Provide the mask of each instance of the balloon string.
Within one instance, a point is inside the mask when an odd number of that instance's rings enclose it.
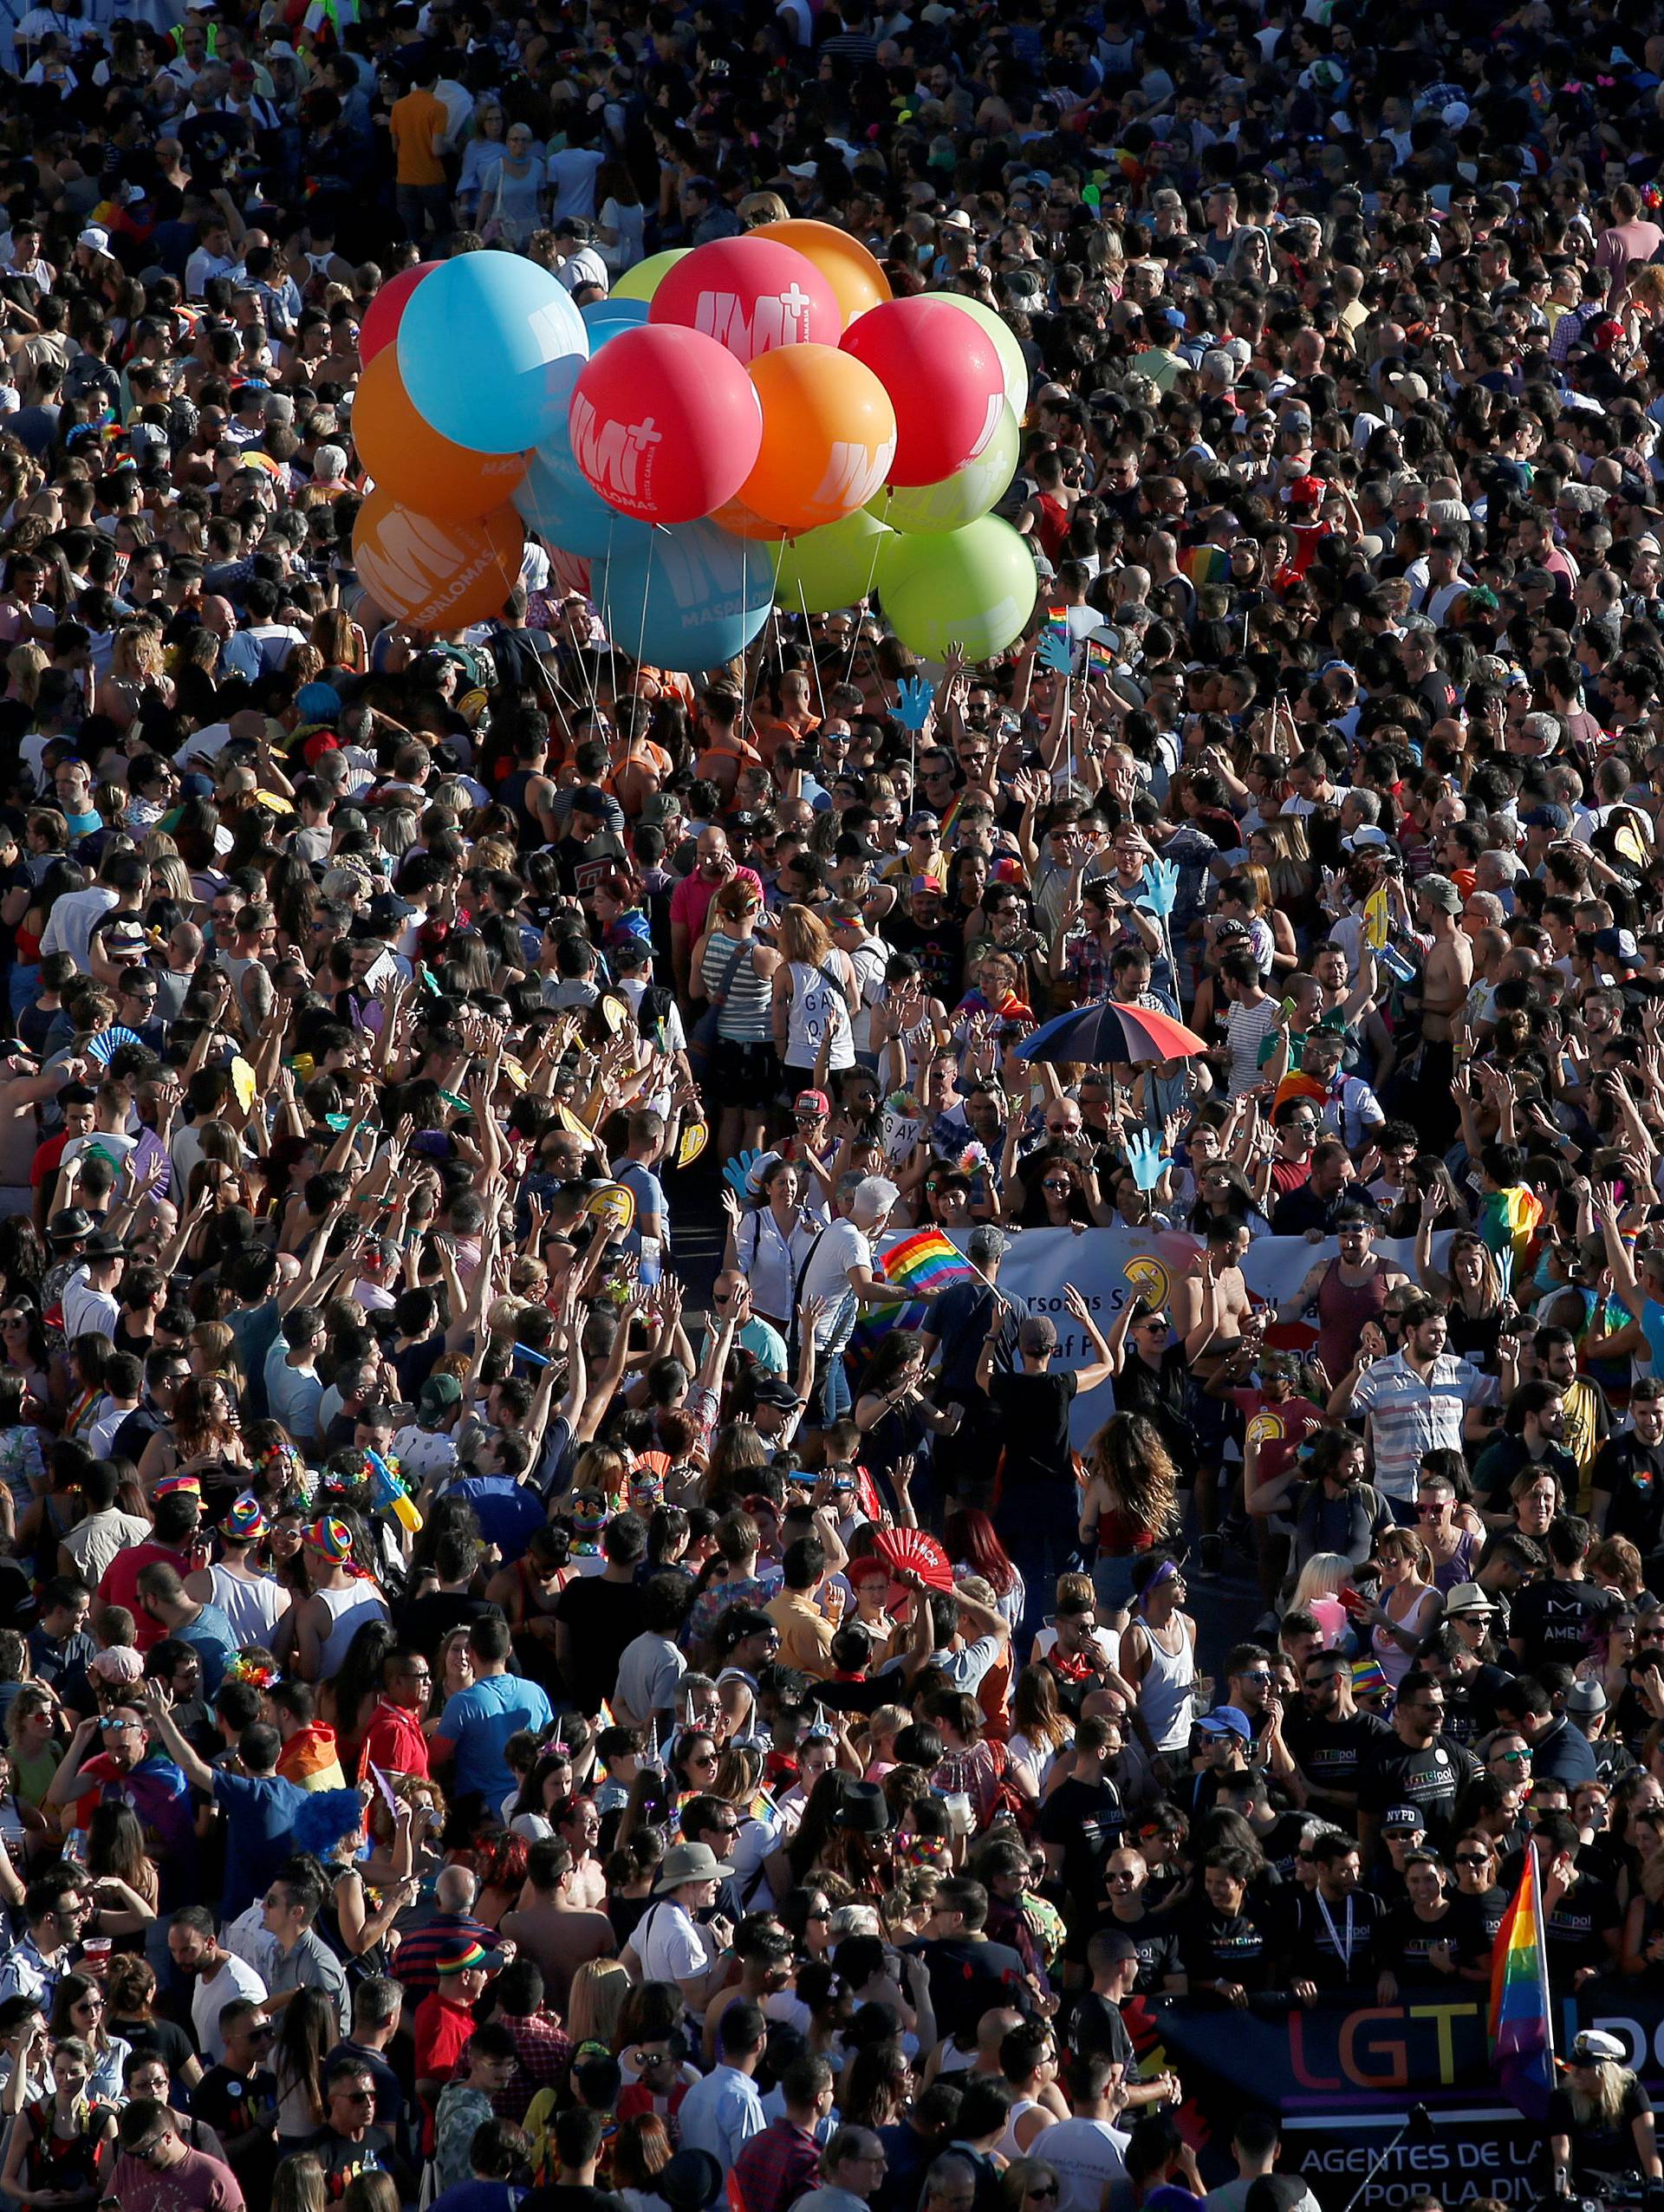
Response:
[[[820,673],[818,655],[815,651],[809,615],[806,602],[806,592],[800,575],[797,588],[811,667],[814,673],[816,693],[822,722],[827,719],[827,707]]]
[[[775,562],[768,617],[757,641],[761,645],[765,634],[770,638],[776,663],[780,661],[779,610],[774,598],[783,553]],[[754,678],[751,696],[744,707],[745,723],[749,726],[757,696],[760,690],[764,667],[768,665],[769,648],[764,645],[753,662]],[[742,606],[749,606],[749,586],[750,541],[742,540]],[[742,673],[745,666],[744,654],[742,651]],[[783,550],[784,539],[778,542]]]
[[[843,680],[846,686],[851,681],[855,660],[860,644],[862,603],[870,597],[875,576],[877,562],[883,540],[881,535],[874,538],[868,582],[855,609],[855,620],[852,628],[851,643]]]
[[[640,621],[638,634],[638,643],[634,659],[634,673],[631,694],[633,701],[640,699],[640,692],[642,660],[647,621],[652,563],[655,549],[656,533],[660,525],[653,526],[653,536],[650,536],[647,559],[644,564],[644,584]]]

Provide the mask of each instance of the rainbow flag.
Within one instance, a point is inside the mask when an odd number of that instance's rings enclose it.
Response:
[[[1480,1204],[1478,1226],[1481,1240],[1495,1259],[1505,1293],[1509,1290],[1515,1270],[1524,1268],[1534,1233],[1545,1209],[1535,1192],[1522,1185],[1486,1193]]]
[[[1203,543],[1189,548],[1180,556],[1179,564],[1182,571],[1197,588],[1224,582],[1229,575],[1229,555],[1224,548],[1211,543]]]
[[[1513,2104],[1525,2117],[1539,2122],[1546,2118],[1554,2077],[1551,2013],[1537,1853],[1528,1846],[1518,1890],[1503,1921],[1493,1947],[1489,2027],[1498,2080]]]
[[[276,1768],[279,1775],[308,1792],[340,1791],[346,1787],[333,1727],[319,1722],[301,1727],[284,1742]]]
[[[930,1226],[902,1239],[879,1259],[876,1271],[883,1278],[909,1289],[938,1291],[957,1284],[976,1282],[979,1275],[940,1229]],[[915,1300],[867,1308],[863,1319],[868,1327],[882,1332],[893,1327],[923,1328],[929,1307]]]
[[[1113,672],[1115,664],[1113,653],[1106,642],[1102,640],[1088,638],[1086,656],[1088,671],[1090,674],[1109,675]]]

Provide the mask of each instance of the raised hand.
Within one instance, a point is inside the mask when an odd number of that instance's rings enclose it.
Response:
[[[1054,673],[1068,676],[1072,673],[1072,654],[1069,641],[1052,631],[1048,630],[1042,634],[1037,647],[1037,658],[1043,667]]]

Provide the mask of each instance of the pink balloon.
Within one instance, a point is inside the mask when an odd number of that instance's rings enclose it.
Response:
[[[842,348],[875,374],[892,400],[897,420],[897,452],[888,480],[894,486],[932,485],[953,473],[982,451],[998,426],[1005,395],[1003,369],[992,340],[960,309],[944,299],[921,295],[881,303],[861,316],[842,338]]]
[[[576,593],[588,598],[591,590],[592,566],[590,560],[562,550],[551,547],[547,549],[550,567],[551,586],[562,594]]]
[[[653,295],[649,323],[685,326],[714,339],[743,364],[781,346],[810,342],[837,346],[843,320],[831,283],[807,257],[774,241],[744,236],[711,242],[691,251],[666,274]]]
[[[386,281],[374,295],[361,322],[359,348],[361,363],[367,367],[374,355],[393,342],[405,308],[418,283],[440,263],[430,261],[416,263]]]
[[[668,525],[699,519],[734,496],[757,461],[762,438],[762,410],[754,386],[738,361],[713,338],[686,328],[648,326],[621,333],[588,362],[576,381],[568,424],[576,465],[595,491],[624,514]]]

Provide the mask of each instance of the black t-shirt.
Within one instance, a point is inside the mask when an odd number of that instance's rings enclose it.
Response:
[[[918,1951],[925,1959],[939,2036],[959,2040],[967,2049],[975,2045],[979,2021],[986,2010],[1012,2007],[1027,2015],[1033,2012],[1033,2000],[1022,1959],[1016,1950],[990,1941],[974,1942],[959,1936],[921,1942],[904,1948]]]
[[[1664,1510],[1664,1445],[1648,1447],[1633,1431],[1609,1438],[1594,1459],[1589,1477],[1592,1491],[1610,1496],[1604,1534],[1629,1538],[1645,1555],[1658,1547]]]
[[[222,2062],[206,2071],[191,2094],[192,2113],[213,2129],[231,2155],[247,2196],[250,2178],[269,2177],[276,2163],[276,2088],[274,2073],[268,2068],[238,2072]]]
[[[1558,2088],[1550,2094],[1546,2132],[1550,2136],[1569,2137],[1574,2180],[1578,2188],[1599,2193],[1638,2167],[1639,2160],[1634,2133],[1635,2121],[1651,2110],[1650,2099],[1641,2084],[1632,2075],[1624,2091],[1620,2114],[1615,2124],[1604,2126],[1593,2118],[1580,2119],[1576,2116],[1570,2092]]]
[[[1445,1682],[1445,1733],[1466,1747],[1496,1727],[1496,1695],[1514,1679],[1505,1669],[1485,1661],[1467,1675],[1452,1675]]]
[[[1180,1921],[1179,1931],[1181,1949],[1193,1993],[1209,1988],[1216,1981],[1235,1982],[1251,1994],[1271,1986],[1273,1947],[1264,1916],[1250,1903],[1234,1916],[1217,1911],[1203,1899]]]
[[[414,2197],[418,2180],[396,2150],[390,2131],[374,2125],[366,2131],[362,2141],[356,2142],[328,2126],[318,2131],[305,2145],[324,2166],[326,2196],[330,2202],[339,2202],[353,2178],[361,2172],[379,2170],[388,2172],[399,2187],[401,2203]]]
[[[1451,1897],[1451,1909],[1444,1924],[1459,1964],[1471,1966],[1490,1960],[1497,1936],[1511,1901],[1510,1893],[1499,1885],[1477,1895],[1458,1892]]]
[[[1132,2040],[1118,2006],[1110,1999],[1089,1990],[1078,1999],[1069,2029],[1069,2048],[1082,2056],[1101,2055],[1130,2070],[1134,2056]]]
[[[1070,1411],[1078,1381],[1072,1370],[1037,1374],[995,1372],[990,1378],[988,1395],[1004,1425],[1004,1461],[998,1522],[1005,1534],[1032,1523],[1037,1512],[1049,1525],[1062,1515],[1074,1526],[1078,1519],[1069,1436]]]
[[[568,836],[562,839],[554,849],[563,894],[583,897],[602,876],[617,866],[627,867],[627,856],[622,842],[614,832],[603,830],[584,842]]]
[[[960,998],[964,950],[963,934],[959,925],[943,914],[927,928],[920,925],[900,906],[882,923],[881,934],[897,952],[910,954],[919,960],[927,992],[951,1006]]]
[[[1453,1904],[1433,1922],[1421,1920],[1407,1900],[1394,1909],[1383,1932],[1380,1963],[1394,1974],[1402,1990],[1420,1986],[1440,1986],[1449,1978],[1428,1962],[1431,1949],[1452,1942]]]
[[[1294,1890],[1287,1901],[1286,1949],[1291,1980],[1310,1981],[1321,1991],[1357,1990],[1373,1987],[1381,1966],[1392,1963],[1381,1949],[1380,1938],[1388,1916],[1379,1896],[1361,1889],[1338,1902],[1323,1900],[1315,1890]]]
[[[1552,1661],[1573,1667],[1588,1655],[1592,1640],[1605,1618],[1609,1603],[1596,1584],[1586,1579],[1574,1582],[1554,1578],[1527,1584],[1514,1596],[1511,1610],[1510,1642],[1521,1642],[1524,1667],[1532,1669]]]
[[[395,1623],[401,1643],[424,1654],[432,1662],[444,1637],[454,1628],[471,1625],[474,1621],[501,1610],[471,1593],[435,1591],[400,1605],[395,1613]]]
[[[1127,1820],[1120,1793],[1107,1779],[1095,1784],[1069,1776],[1051,1791],[1039,1814],[1039,1833],[1043,1842],[1062,1849],[1062,1884],[1076,1911],[1090,1912],[1102,1898],[1102,1866],[1107,1855],[1119,1845]]]
[[[1550,1983],[1557,1994],[1570,1993],[1575,1975],[1584,1967],[1606,1971],[1613,1962],[1604,1936],[1621,1927],[1622,1916],[1615,1894],[1602,1883],[1582,1875],[1546,1917],[1545,1942]]]
[[[1390,1729],[1381,1743],[1371,1745],[1360,1791],[1360,1808],[1378,1816],[1396,1804],[1414,1805],[1422,1813],[1429,1842],[1437,1849],[1446,1842],[1458,1799],[1467,1782],[1483,1771],[1474,1757],[1442,1732],[1423,1748],[1410,1748]]]
[[[1310,1786],[1316,1810],[1348,1811],[1332,1795],[1338,1791],[1355,1799],[1373,1747],[1379,1747],[1392,1733],[1387,1723],[1374,1714],[1359,1711],[1346,1719],[1331,1720],[1317,1716],[1303,1706],[1294,1705],[1284,1711],[1283,1732],[1289,1750]]]
[[[1151,1421],[1181,1475],[1193,1475],[1197,1465],[1195,1434],[1187,1416],[1189,1365],[1181,1343],[1167,1347],[1154,1366],[1130,1350],[1113,1385],[1117,1411],[1140,1413]]]
[[[562,1591],[556,1605],[556,1618],[566,1627],[569,1642],[569,1662],[564,1670],[568,1691],[578,1709],[592,1718],[599,1714],[602,1702],[614,1694],[621,1653],[644,1629],[643,1597],[640,1584],[621,1585],[594,1576],[576,1578]]]
[[[1126,1936],[1138,1954],[1139,1971],[1134,1994],[1147,1996],[1161,1993],[1167,1977],[1179,1975],[1183,1971],[1178,1936],[1173,1924],[1167,1918],[1146,1912],[1135,1922],[1121,1921],[1108,1911],[1097,1917],[1090,1933],[1111,1932]]]

